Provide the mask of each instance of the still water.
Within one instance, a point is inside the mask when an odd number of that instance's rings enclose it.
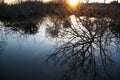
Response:
[[[116,20],[108,18],[96,18],[80,17],[76,17],[74,15],[63,18],[61,18],[54,16],[50,16],[38,19],[21,20],[17,21],[1,21],[0,24],[0,80],[119,80],[120,78],[119,76],[120,72],[119,67],[120,69],[120,28],[117,27],[120,26],[120,24]]]

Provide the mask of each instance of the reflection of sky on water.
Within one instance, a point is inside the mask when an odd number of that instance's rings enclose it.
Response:
[[[54,39],[50,39],[45,36],[44,27],[46,26],[42,26],[39,30],[39,33],[35,34],[36,35],[31,35],[19,36],[19,34],[13,33],[7,34],[5,35],[6,39],[6,45],[4,50],[0,56],[0,61],[1,69],[0,69],[2,73],[1,73],[3,78],[8,80],[10,79],[23,80],[23,77],[26,80],[26,79],[33,80],[37,79],[42,80],[40,79],[49,80],[47,79],[56,80],[54,79],[54,75],[55,73],[56,75],[58,70],[51,67],[44,63],[45,57],[46,56],[51,53],[51,49],[52,51],[55,44],[56,44]],[[56,78],[60,76],[55,75],[57,76]],[[5,33],[4,31],[1,33]]]
[[[4,49],[0,55],[0,75],[6,80],[12,79],[13,80],[25,80],[23,79],[32,80],[61,80],[61,76],[62,76],[64,72],[61,66],[57,65],[49,64],[44,63],[44,61],[52,52],[55,48],[56,45],[58,45],[58,41],[59,41],[63,40],[59,38],[53,38],[46,34],[46,26],[50,27],[49,26],[49,25],[54,26],[54,23],[50,22],[49,19],[43,25],[39,24],[37,25],[39,28],[37,33],[33,34],[27,34],[21,35],[19,32],[21,31],[11,31],[9,27],[4,27],[2,23],[0,23],[1,26],[2,24],[2,28],[0,30],[0,37],[2,34],[3,41],[5,41]],[[112,75],[116,78],[119,76],[120,71],[119,70],[120,64],[119,60],[120,56],[119,48],[117,51],[117,48],[114,43],[110,43],[114,46],[109,46],[108,49],[111,53],[110,55],[113,61],[112,66],[108,69],[111,69],[113,73]],[[83,30],[88,31],[84,29],[84,28],[80,23],[76,22],[75,16],[70,16],[71,20],[70,20],[74,26],[79,24],[79,26],[81,26],[81,34],[83,34],[82,31]],[[65,35],[65,36],[70,37],[71,35],[67,34],[69,35]],[[64,39],[65,42],[69,41],[67,40],[69,39]],[[96,54],[96,59],[98,56],[98,54]],[[55,19],[55,22],[57,22],[57,19]],[[96,63],[100,63],[99,61]],[[81,79],[83,78],[78,77]],[[93,20],[95,19],[93,18],[92,18]],[[97,53],[97,52],[98,51],[94,52]],[[83,18],[85,17],[80,17]]]

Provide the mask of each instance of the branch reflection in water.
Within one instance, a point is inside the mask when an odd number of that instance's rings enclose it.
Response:
[[[84,80],[110,80],[115,78],[112,75],[111,67],[113,62],[111,54],[112,53],[111,48],[114,44],[119,51],[120,49],[120,24],[119,19],[114,19],[99,17],[101,18],[82,17],[75,17],[73,14],[71,17],[67,16],[63,18],[62,16],[62,18],[58,16],[48,16],[44,18],[42,16],[40,19],[36,20],[31,20],[31,19],[23,21],[12,21],[6,22],[8,21],[3,21],[6,28],[5,34],[16,33],[17,35],[17,33],[21,36],[30,35],[34,35],[37,33],[38,33],[40,25],[45,23],[47,25],[46,30],[46,35],[51,37],[54,38],[58,39],[58,45],[53,54],[49,55],[49,56],[47,59],[48,62],[52,60],[53,62],[62,64],[63,65],[67,65],[67,69],[64,75],[64,80],[79,80],[79,79]],[[2,49],[1,46],[2,43],[0,39],[0,49]],[[1,33],[0,36],[1,38]]]
[[[0,24],[0,56],[3,50],[4,50],[5,42],[5,37],[3,33],[2,34],[3,30],[2,27],[3,25],[1,21]]]
[[[44,18],[40,18],[38,21],[38,19],[32,20],[33,19],[23,20],[14,20],[16,21],[5,20],[0,23],[0,52],[1,54],[4,50],[5,43],[6,43],[9,36],[13,38],[18,38],[18,39],[23,36],[27,36],[26,37],[29,35],[36,35],[34,34],[38,33],[39,26],[37,26],[38,22],[41,23],[42,23],[43,19]]]
[[[55,34],[57,33],[58,38],[63,39],[59,42],[58,43],[59,45],[53,53],[48,57],[47,61],[54,61],[55,63],[59,63],[63,65],[67,65],[68,67],[67,71],[66,71],[64,76],[64,80],[76,80],[74,76],[77,76],[78,78],[77,80],[79,79],[84,80],[110,80],[114,79],[111,71],[110,66],[112,66],[113,60],[112,62],[111,53],[112,52],[110,49],[116,42],[118,43],[116,48],[120,49],[119,38],[115,38],[116,35],[114,34],[120,34],[115,32],[119,32],[119,30],[119,29],[114,29],[116,25],[112,26],[114,24],[113,19],[107,18],[95,18],[83,17],[79,17],[71,16],[71,17],[64,20],[63,25],[60,29],[58,26],[52,27],[50,28],[48,32],[52,34],[54,33]],[[119,23],[115,24],[118,25]],[[120,37],[120,36],[118,36],[116,37]],[[58,28],[55,28],[56,27]],[[55,32],[52,32],[53,31]]]

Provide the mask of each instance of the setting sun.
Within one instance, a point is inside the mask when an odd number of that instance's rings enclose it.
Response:
[[[4,0],[5,3],[9,4],[13,4],[17,1],[15,0]]]
[[[72,6],[76,6],[79,2],[79,0],[68,0],[68,3]]]
[[[43,2],[49,2],[53,0],[51,0],[43,0]]]

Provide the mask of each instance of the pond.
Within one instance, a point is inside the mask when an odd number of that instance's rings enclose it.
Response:
[[[98,17],[100,18],[81,16],[83,17],[79,16],[70,15],[72,16],[67,16],[63,18],[61,18],[57,16],[52,16],[42,17],[35,19],[29,19],[10,21],[1,21],[0,24],[0,80],[119,80],[120,78],[119,76],[120,72],[119,68],[120,66],[120,23],[120,19],[113,19],[106,17]]]

